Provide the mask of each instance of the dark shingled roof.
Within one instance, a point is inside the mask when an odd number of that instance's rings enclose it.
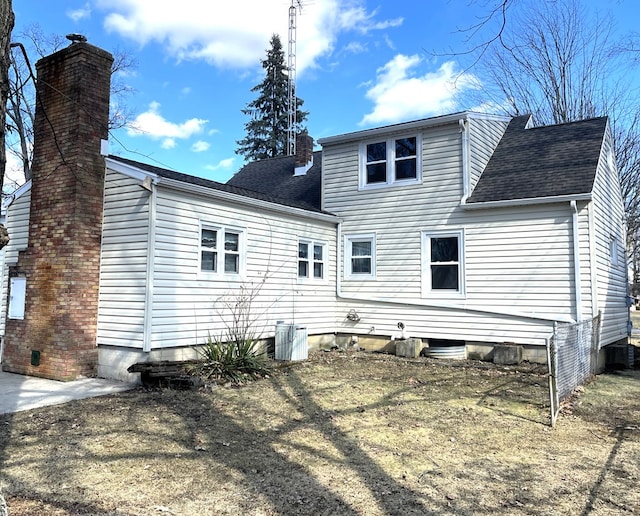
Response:
[[[526,115],[512,119],[467,202],[472,203],[585,194],[592,191],[597,166],[607,124],[607,118],[603,117],[563,124],[525,129],[530,116]]]
[[[290,202],[301,203],[320,211],[321,205],[321,172],[322,151],[314,151],[313,156],[313,165],[304,175],[294,176],[295,156],[279,157],[248,163],[233,176],[226,184],[272,195],[276,195],[280,198],[286,199]]]
[[[318,201],[316,204],[307,202],[303,199],[299,200],[294,196],[288,195],[288,192],[281,192],[286,195],[281,195],[277,188],[271,191],[259,190],[229,183],[225,184],[210,180],[173,171],[144,163],[139,162],[117,156],[110,155],[109,158],[134,167],[157,175],[162,178],[167,178],[220,191],[291,207],[293,207],[315,212],[320,212],[319,193],[319,184],[318,187]],[[253,165],[259,165],[266,162],[262,161]],[[293,175],[293,169],[292,167],[289,174]],[[292,160],[294,157],[287,157]]]

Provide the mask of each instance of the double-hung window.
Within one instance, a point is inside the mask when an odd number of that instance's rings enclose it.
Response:
[[[298,244],[298,278],[302,280],[307,279],[321,280],[325,278],[326,250],[326,243],[308,240],[300,240]]]
[[[200,271],[207,273],[213,273],[231,275],[237,275],[241,273],[242,253],[242,240],[243,232],[239,230],[229,228],[206,226],[202,226],[201,230],[200,257]]]
[[[423,279],[423,284],[427,294],[444,295],[464,295],[464,268],[463,231],[454,231],[452,232],[423,232],[423,254],[424,258]]]
[[[364,143],[362,149],[360,183],[361,188],[390,185],[398,183],[412,183],[421,181],[420,146],[420,139],[417,135]]]
[[[371,279],[375,278],[375,234],[368,234],[366,235],[349,235],[345,236],[345,277],[352,279]]]

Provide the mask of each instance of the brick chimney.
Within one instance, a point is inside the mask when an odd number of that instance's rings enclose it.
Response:
[[[295,166],[294,175],[305,175],[308,170],[310,169],[313,164],[313,151],[314,141],[312,137],[310,137],[306,131],[296,134],[296,143]]]
[[[61,380],[72,380],[80,375],[94,376],[97,368],[96,330],[105,162],[100,152],[102,139],[107,139],[108,131],[110,80],[113,58],[109,53],[81,40],[41,60],[36,65],[38,79],[34,139],[28,248],[19,254],[18,263],[9,270],[10,278],[23,278],[26,285],[23,318],[7,318],[3,359],[3,370]]]

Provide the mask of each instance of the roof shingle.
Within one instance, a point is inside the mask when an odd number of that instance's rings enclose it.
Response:
[[[603,140],[607,125],[607,117],[602,117],[563,124],[530,128],[526,129],[530,116],[526,115],[512,119],[467,202],[474,203],[585,194],[592,190]]]

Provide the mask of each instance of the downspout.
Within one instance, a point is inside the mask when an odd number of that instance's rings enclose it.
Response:
[[[151,181],[149,193],[148,218],[147,251],[146,264],[147,264],[146,271],[145,306],[144,314],[143,337],[143,352],[151,352],[151,343],[153,308],[154,278],[155,264],[155,258],[154,253],[155,249],[156,227],[156,185]]]
[[[576,311],[575,318],[576,322],[582,322],[582,305],[580,272],[581,274],[579,237],[578,214],[577,204],[575,200],[571,200],[570,203],[572,214],[572,229],[574,272],[574,282]]]
[[[588,214],[589,241],[590,261],[590,269],[591,293],[592,317],[596,317],[599,312],[598,291],[597,287],[598,283],[597,270],[596,241],[595,234],[593,202],[587,206]]]
[[[463,191],[463,195],[461,201],[461,205],[465,205],[470,193],[469,160],[469,152],[468,123],[468,119],[461,118],[459,121],[460,129],[461,127],[462,163]]]
[[[339,221],[337,226],[336,259],[336,294],[337,298],[342,298],[342,288],[341,284],[342,270],[342,251],[341,247],[342,233],[342,221]]]

